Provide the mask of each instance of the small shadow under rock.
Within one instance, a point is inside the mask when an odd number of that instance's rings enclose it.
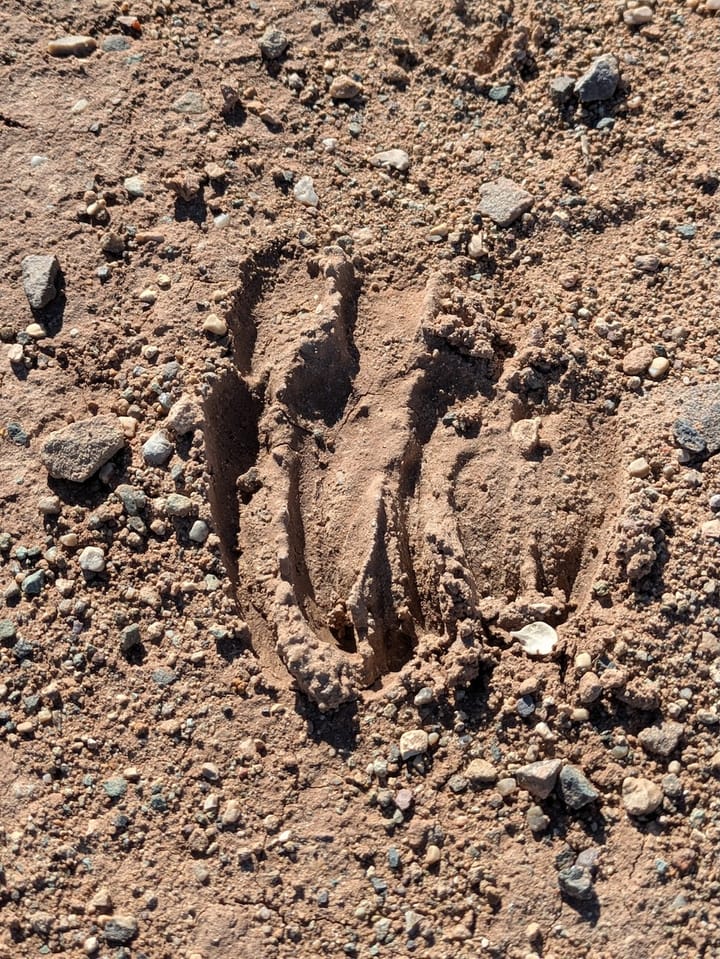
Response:
[[[62,329],[67,300],[65,293],[65,280],[61,271],[57,275],[56,284],[57,294],[51,303],[39,310],[32,309],[33,317],[45,330],[49,337],[55,337]]]
[[[326,743],[342,754],[348,754],[356,750],[358,729],[357,716],[357,703],[353,702],[339,708],[331,713],[322,713],[315,704],[311,702],[304,695],[297,693],[296,698],[295,708],[298,715],[305,719],[309,737],[316,743]]]
[[[247,113],[242,104],[238,102],[230,110],[223,112],[223,118],[227,126],[235,128],[241,127],[247,121]]]
[[[202,192],[190,201],[186,201],[178,196],[175,201],[175,219],[179,222],[193,221],[199,226],[203,224],[207,218],[207,206]]]
[[[589,898],[585,900],[576,900],[562,893],[562,898],[565,903],[576,912],[581,920],[594,927],[597,923],[600,917],[601,910],[599,901],[594,891]]]

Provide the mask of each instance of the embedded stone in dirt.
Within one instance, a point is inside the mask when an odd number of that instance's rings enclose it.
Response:
[[[574,865],[567,869],[561,870],[558,876],[558,883],[561,890],[565,895],[572,899],[583,901],[590,899],[593,895],[593,887],[592,876],[590,872],[587,868],[578,865]]]
[[[195,91],[188,91],[184,93],[173,102],[171,109],[178,113],[193,115],[194,114],[204,114],[207,110],[207,106],[201,95]]]
[[[489,761],[479,758],[471,761],[468,766],[466,772],[466,776],[471,783],[479,785],[491,785],[495,783],[497,779],[497,772],[494,766]]]
[[[167,422],[169,426],[177,436],[183,436],[199,428],[203,422],[203,415],[200,407],[187,397],[181,397],[170,409],[168,413]]]
[[[606,100],[610,98],[615,94],[620,78],[618,60],[613,54],[605,54],[595,59],[587,70],[577,81],[574,89],[581,102],[585,103]]]
[[[259,41],[260,49],[264,58],[268,60],[277,60],[283,55],[289,45],[289,40],[283,31],[276,27],[269,26],[265,31]]]
[[[55,255],[29,255],[22,260],[22,272],[23,284],[26,295],[32,309],[37,310],[42,309],[55,299],[57,295],[56,283],[60,270],[60,263]]]
[[[97,42],[93,37],[84,35],[68,35],[49,42],[47,48],[49,55],[57,57],[65,57],[69,56],[84,57],[89,55],[97,49]]]
[[[660,786],[645,778],[639,777],[628,777],[623,781],[622,790],[622,801],[627,812],[633,816],[643,816],[650,815],[660,806],[663,796]]]
[[[110,918],[105,925],[104,930],[104,934],[106,941],[109,945],[125,945],[129,943],[137,936],[138,930],[138,924],[136,919],[131,916],[127,916],[118,915]]]
[[[403,150],[399,149],[390,149],[378,153],[373,156],[370,161],[373,166],[387,168],[392,168],[401,172],[405,172],[409,169],[410,163],[409,155]]]
[[[561,760],[553,759],[535,762],[522,767],[515,772],[515,778],[519,786],[527,791],[535,798],[541,800],[545,799],[553,792],[562,764]]]
[[[363,86],[351,77],[346,75],[339,75],[333,79],[329,91],[330,95],[333,99],[346,100],[352,99],[360,94],[363,90]]]
[[[650,365],[656,356],[654,348],[647,344],[633,348],[625,355],[622,362],[622,368],[624,373],[628,375],[644,375],[647,371]]]
[[[173,452],[173,446],[171,441],[163,431],[159,430],[150,436],[143,446],[142,450],[144,459],[147,464],[151,466],[162,466],[169,460]]]
[[[677,443],[689,452],[711,456],[720,451],[720,387],[709,383],[690,387],[683,392],[680,401],[680,416],[673,425],[673,433]]]
[[[678,747],[684,733],[684,726],[679,723],[669,721],[657,726],[652,726],[641,730],[638,736],[638,741],[646,752],[666,758],[672,754]]]
[[[479,206],[480,214],[489,218],[497,225],[501,227],[507,227],[517,220],[520,216],[532,208],[534,201],[533,195],[510,179],[501,177],[495,180],[484,183],[480,186],[481,201]]]
[[[403,761],[405,761],[426,752],[429,744],[428,735],[424,730],[417,729],[404,732],[400,739],[400,750]]]
[[[51,477],[81,483],[89,479],[125,445],[125,436],[119,426],[116,418],[111,416],[98,416],[89,419],[78,421],[52,433],[44,443],[41,452],[41,460]]]

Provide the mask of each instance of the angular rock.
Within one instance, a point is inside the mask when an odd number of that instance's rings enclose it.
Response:
[[[642,777],[628,777],[623,781],[622,790],[622,801],[627,812],[633,816],[646,816],[652,814],[661,804],[663,797],[662,788],[655,783]]]
[[[171,108],[174,112],[191,115],[198,115],[207,112],[207,105],[201,95],[195,91],[187,91],[177,98],[173,103]]]
[[[47,51],[51,56],[60,57],[74,56],[79,57],[86,57],[96,50],[97,46],[96,40],[92,36],[78,35],[68,35],[59,38],[48,43]]]
[[[684,733],[684,726],[678,722],[669,721],[657,726],[646,727],[638,734],[638,741],[644,750],[648,753],[666,758],[670,756],[678,747]]]
[[[41,460],[51,477],[79,483],[85,482],[125,445],[125,437],[114,416],[97,416],[89,419],[78,421],[50,434],[41,449]]]
[[[346,75],[339,75],[333,79],[329,89],[329,94],[333,99],[344,100],[349,100],[359,95],[363,90],[363,86],[351,77]]]
[[[489,761],[479,758],[471,760],[466,770],[466,774],[467,778],[471,783],[479,785],[490,785],[495,783],[497,779],[497,772],[495,768]]]
[[[551,99],[556,106],[563,106],[572,98],[574,90],[575,81],[572,77],[566,76],[562,76],[553,79],[549,85],[549,92]]]
[[[566,765],[559,774],[559,785],[562,798],[566,806],[573,810],[578,810],[599,798],[599,794],[581,770],[574,766]]]
[[[586,103],[607,100],[615,94],[620,78],[618,59],[613,54],[605,54],[594,59],[587,71],[577,80],[574,90],[582,103]]]
[[[199,428],[203,422],[203,415],[200,407],[187,397],[181,397],[170,409],[168,413],[167,422],[169,426],[177,436],[183,436]]]
[[[562,764],[561,760],[553,759],[535,762],[524,766],[517,770],[514,775],[518,785],[527,791],[535,798],[541,800],[545,799],[553,792]]]
[[[401,735],[400,742],[400,751],[402,760],[405,761],[426,752],[429,744],[428,739],[428,735],[424,730],[418,729],[405,732]]]
[[[126,945],[132,941],[137,935],[138,931],[138,924],[136,919],[131,916],[116,915],[110,918],[105,925],[104,930],[105,939],[108,945]]]
[[[409,169],[410,163],[409,155],[403,150],[399,149],[392,149],[376,153],[371,159],[371,164],[376,167],[391,168],[401,172],[405,172]]]
[[[29,255],[22,260],[22,276],[25,293],[32,309],[41,310],[57,297],[57,288],[56,284],[60,270],[59,260],[53,255]]]
[[[530,193],[510,179],[502,177],[495,180],[483,183],[479,190],[481,198],[479,208],[481,214],[489,218],[500,227],[507,227],[532,208],[535,199]]]
[[[314,187],[313,179],[306,175],[299,178],[294,188],[293,193],[295,199],[303,205],[314,207],[318,205],[319,199]]]

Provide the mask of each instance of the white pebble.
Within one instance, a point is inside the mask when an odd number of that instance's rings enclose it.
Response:
[[[648,370],[648,375],[653,379],[659,379],[666,375],[670,367],[670,361],[665,357],[656,357],[652,362]]]
[[[203,331],[216,336],[225,336],[228,330],[227,323],[215,313],[209,313],[203,323]]]
[[[317,207],[319,200],[317,193],[315,191],[312,178],[308,176],[302,176],[296,183],[293,191],[295,199],[300,203],[307,206]]]
[[[79,565],[84,572],[91,573],[102,573],[105,569],[105,556],[104,552],[101,548],[89,546],[81,551],[79,558]]]
[[[644,457],[639,457],[634,460],[628,465],[627,469],[630,476],[638,478],[646,478],[651,472],[650,466]]]

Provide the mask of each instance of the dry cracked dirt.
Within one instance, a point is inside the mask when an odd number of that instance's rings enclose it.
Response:
[[[0,956],[195,959],[416,956],[425,959],[664,959],[720,956],[720,283],[720,37],[717,0],[567,3],[556,0],[237,0],[5,0],[0,48],[0,183]]]

